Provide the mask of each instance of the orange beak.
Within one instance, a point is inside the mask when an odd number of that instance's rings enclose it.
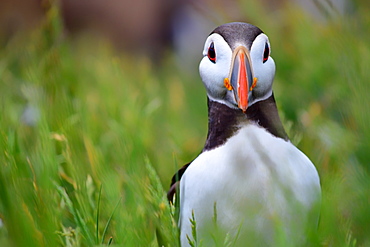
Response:
[[[230,69],[229,80],[231,85],[234,92],[234,96],[239,108],[244,112],[246,112],[248,105],[249,99],[252,93],[252,90],[255,85],[251,63],[251,60],[249,52],[244,46],[239,46],[234,50],[232,60],[232,64]]]

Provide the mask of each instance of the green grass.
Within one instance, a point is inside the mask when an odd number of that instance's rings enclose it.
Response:
[[[161,65],[154,65],[147,59],[116,53],[103,41],[92,42],[87,39],[71,40],[63,36],[56,8],[51,8],[43,26],[29,34],[19,35],[6,43],[0,51],[0,218],[3,224],[0,228],[0,246],[91,246],[95,245],[156,246],[161,243],[167,246],[177,246],[177,228],[165,196],[171,177],[178,167],[194,158],[200,151],[205,139],[207,123],[205,90],[197,75],[183,75],[170,54]],[[323,201],[318,241],[313,240],[312,245],[331,246],[370,246],[370,113],[369,87],[370,70],[369,31],[370,21],[366,6],[359,6],[352,15],[323,22],[315,21],[295,9],[288,8],[282,13],[270,17],[256,5],[251,9],[241,4],[250,21],[259,26],[269,35],[277,68],[274,90],[280,111],[292,139],[316,164],[322,181]],[[32,109],[39,117],[35,122],[25,117],[25,109]]]

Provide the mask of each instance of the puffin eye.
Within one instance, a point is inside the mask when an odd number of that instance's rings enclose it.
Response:
[[[216,62],[216,53],[214,48],[214,44],[213,41],[208,49],[208,53],[207,55],[210,61],[214,63]]]
[[[263,63],[265,63],[268,59],[270,54],[270,50],[268,45],[269,44],[265,43],[265,48],[263,56]]]

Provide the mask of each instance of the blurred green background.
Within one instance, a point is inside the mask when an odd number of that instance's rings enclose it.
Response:
[[[311,241],[310,246],[370,246],[370,89],[370,14],[369,1],[213,1],[149,1],[142,0],[137,7],[128,6],[126,1],[112,1],[110,5],[92,7],[89,1],[77,3],[67,0],[61,2],[31,1],[26,4],[21,1],[3,1],[0,15],[0,246],[96,246],[100,245],[149,246],[178,246],[176,224],[165,196],[172,176],[177,169],[197,156],[203,147],[207,131],[206,95],[197,70],[204,41],[214,27],[229,21],[245,21],[260,27],[270,38],[273,57],[277,66],[274,91],[281,116],[291,139],[311,159],[318,169],[322,183],[323,201],[318,238]]]

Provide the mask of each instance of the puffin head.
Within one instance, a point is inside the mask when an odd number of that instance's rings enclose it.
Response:
[[[225,104],[232,108],[239,108],[245,113],[247,108],[257,102],[266,99],[272,95],[272,85],[275,73],[275,65],[274,61],[270,56],[270,44],[267,36],[257,27],[246,23],[235,22],[222,25],[216,28],[209,36],[205,42],[203,53],[203,58],[200,63],[199,69],[202,80],[206,88],[208,96],[211,100]]]

